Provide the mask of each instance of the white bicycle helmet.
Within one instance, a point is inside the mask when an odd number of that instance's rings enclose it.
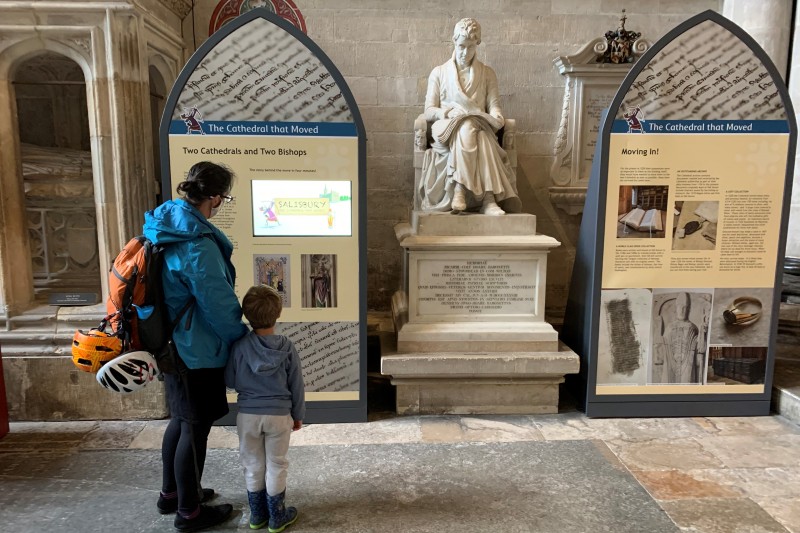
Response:
[[[121,355],[103,365],[97,373],[96,378],[99,384],[109,390],[119,393],[130,393],[141,389],[158,377],[159,372],[155,358],[147,351],[133,351]]]

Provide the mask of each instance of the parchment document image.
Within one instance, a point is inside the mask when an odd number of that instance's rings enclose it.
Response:
[[[360,352],[360,331],[358,322],[278,322],[276,326],[276,333],[284,335],[291,339],[295,345],[302,362],[306,392],[335,392],[359,390]]]
[[[650,120],[698,119],[702,120],[725,119],[765,120],[786,119],[786,112],[775,84],[765,66],[747,45],[727,29],[712,21],[705,21],[689,29],[657,53],[640,73],[631,85],[617,114],[617,119],[622,119],[627,109],[637,107]],[[729,71],[735,65],[735,74],[731,75]]]
[[[337,280],[338,274],[336,266],[336,255],[330,254],[302,254],[301,259],[301,271],[303,279],[302,292],[302,308],[326,308],[337,307]]]
[[[652,292],[647,289],[622,289],[620,290],[603,290],[601,296],[600,326],[598,348],[597,384],[629,384],[644,385],[646,381],[646,365],[650,343],[650,322],[652,303]]]
[[[181,120],[180,114],[193,108],[200,112],[206,121],[222,121],[239,120],[291,122],[352,122],[353,118],[341,91],[321,61],[301,42],[269,21],[257,18],[237,29],[223,39],[200,63],[190,76],[181,92],[172,120]]]
[[[653,298],[653,333],[652,363],[650,371],[650,382],[658,384],[700,384],[704,383],[712,298],[711,289],[700,292],[696,289],[677,292],[673,289],[666,289],[670,292],[655,291]]]

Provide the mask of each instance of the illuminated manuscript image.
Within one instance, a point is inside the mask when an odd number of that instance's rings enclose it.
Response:
[[[338,261],[335,254],[301,254],[301,274],[303,279],[302,290],[302,308],[328,308],[337,307],[337,280],[338,274],[336,265]]]
[[[652,344],[652,353],[649,383],[657,384],[703,384],[705,372],[712,303],[712,289],[655,289],[653,297]]]
[[[252,196],[253,236],[352,236],[352,202],[350,181],[336,181],[252,180]]]
[[[290,261],[289,255],[253,255],[254,285],[264,284],[273,287],[282,296],[283,307],[291,307]]]

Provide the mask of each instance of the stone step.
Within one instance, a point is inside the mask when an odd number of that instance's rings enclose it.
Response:
[[[513,236],[536,235],[536,216],[529,214],[509,214],[502,216],[490,216],[473,213],[454,215],[450,213],[444,213],[413,211],[411,225],[416,231],[417,235],[444,236]]]
[[[0,318],[0,343],[5,357],[48,356],[69,355],[72,337],[77,329],[86,331],[98,326],[105,314],[105,305],[99,304],[91,306],[71,307],[62,307],[42,305],[27,311],[20,315]]]
[[[800,425],[800,305],[782,302],[780,308],[776,354],[772,395],[772,409],[779,414]]]
[[[781,359],[777,359],[775,365],[775,376],[772,393],[772,409],[779,414],[793,422],[800,425],[800,360]]]

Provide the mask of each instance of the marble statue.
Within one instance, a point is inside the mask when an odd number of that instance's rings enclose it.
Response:
[[[499,89],[495,72],[475,58],[476,50],[481,41],[481,27],[475,19],[465,18],[456,23],[453,35],[454,51],[452,57],[445,63],[434,68],[429,77],[425,105],[425,119],[431,123],[432,143],[424,156],[421,179],[418,185],[422,210],[459,212],[476,209],[487,215],[502,215],[506,212],[520,212],[521,206],[516,187],[516,177],[506,153],[498,142],[497,133],[505,123],[500,104]]]

